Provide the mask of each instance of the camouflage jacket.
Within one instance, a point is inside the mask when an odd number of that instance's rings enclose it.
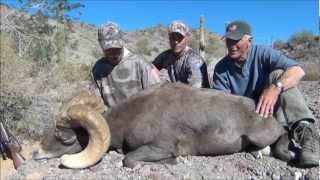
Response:
[[[100,95],[103,99],[106,106],[110,107],[116,105],[121,101],[152,85],[160,82],[158,71],[152,64],[146,62],[143,58],[131,53],[126,49],[124,55],[120,62],[115,66],[110,63],[106,58],[102,58],[96,62],[92,70],[92,74],[95,84],[90,87],[91,91],[93,89],[96,95]]]
[[[156,57],[153,63],[159,70],[166,69],[168,73],[169,78],[171,82],[181,82],[186,84],[190,84],[191,86],[199,88],[202,87],[209,87],[208,80],[206,63],[203,60],[194,50],[189,47],[187,47],[184,53],[181,57],[176,57],[174,53],[173,53],[171,49],[165,51]]]

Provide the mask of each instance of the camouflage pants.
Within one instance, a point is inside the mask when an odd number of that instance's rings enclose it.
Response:
[[[313,123],[315,119],[305,102],[304,98],[300,91],[299,91],[297,87],[293,87],[293,88],[287,90],[281,93],[281,94],[278,100],[276,110],[274,115],[277,120],[286,127],[290,130],[295,123],[303,119]],[[269,78],[266,85],[268,86],[276,82],[278,78],[279,79],[283,72],[283,70],[276,70],[271,73],[270,72]]]

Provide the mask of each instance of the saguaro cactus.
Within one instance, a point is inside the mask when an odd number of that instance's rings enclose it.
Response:
[[[199,45],[199,52],[201,57],[204,58],[205,56],[205,48],[206,44],[205,35],[204,18],[204,16],[200,16],[200,30]]]

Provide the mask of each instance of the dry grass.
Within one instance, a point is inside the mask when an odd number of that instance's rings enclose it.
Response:
[[[48,63],[40,63],[29,60],[22,57],[17,56],[15,43],[12,37],[7,33],[1,31],[1,42],[0,46],[1,50],[1,87],[1,91],[16,92],[20,92],[21,94],[36,95],[43,94],[48,92],[54,89],[58,89],[63,87],[70,86],[78,82],[90,80],[90,73],[91,67],[85,64],[74,64],[66,62],[54,63],[56,62]]]
[[[29,83],[26,79],[31,76],[30,75],[32,71],[32,64],[17,57],[15,46],[15,43],[9,33],[2,32],[0,33],[1,39],[0,47],[1,57],[0,61],[1,67],[1,74],[0,78],[1,86],[1,91],[6,90],[10,90],[8,91],[20,89],[22,88]]]
[[[65,79],[67,83],[71,84],[76,83],[79,81],[89,81],[90,79],[90,75],[91,67],[85,64],[77,64],[67,63],[63,63],[61,64],[61,68],[60,70],[63,75],[63,79]]]
[[[149,42],[147,38],[139,38],[136,43],[135,45],[136,47],[137,52],[140,54],[142,54],[150,56],[151,54],[151,50],[149,48]]]
[[[306,74],[303,79],[303,80],[310,81],[316,81],[320,79],[320,65],[319,63],[315,63],[309,62],[310,63],[305,63],[304,66],[304,70]]]

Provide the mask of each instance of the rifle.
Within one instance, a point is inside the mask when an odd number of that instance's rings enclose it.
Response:
[[[21,148],[21,147],[17,140],[10,134],[10,136],[7,134],[9,134],[4,125],[3,122],[0,122],[0,149],[2,156],[3,154],[3,159],[6,159],[6,156],[12,159],[14,164],[14,168],[16,169],[25,161],[24,157],[20,154]]]

